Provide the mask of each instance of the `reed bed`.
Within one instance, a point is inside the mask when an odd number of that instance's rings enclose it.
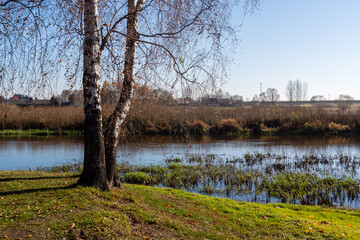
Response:
[[[63,107],[58,107],[54,106],[48,107],[36,107],[34,106],[22,107],[14,105],[0,104],[0,126],[3,130],[8,129],[20,129],[24,130],[31,129],[43,129],[56,130],[60,129],[69,130],[78,130],[83,129],[84,123],[84,114],[82,109],[71,106]]]
[[[207,194],[228,197],[240,200],[259,202],[276,202],[300,204],[318,205],[356,206],[359,202],[360,192],[360,182],[359,175],[360,159],[356,156],[342,154],[328,155],[307,154],[303,155],[282,155],[254,152],[256,153],[247,153],[240,157],[235,157],[231,159],[225,159],[212,155],[189,155],[182,158],[171,158],[165,159],[165,165],[152,165],[146,166],[123,163],[118,165],[118,170],[123,182],[175,188]]]
[[[181,158],[165,158],[163,164],[151,165],[134,165],[127,163],[118,163],[117,170],[122,182],[180,189],[204,194],[231,198],[237,200],[258,202],[262,203],[277,202],[310,205],[317,205],[359,207],[360,193],[360,156],[341,153],[333,154],[320,154],[310,153],[302,155],[277,154],[254,152],[246,153],[239,157],[225,158],[211,154],[205,155],[197,155],[191,154],[185,155]],[[79,173],[83,170],[81,162],[50,167],[39,167],[34,171],[61,172],[72,172]]]
[[[169,106],[161,105],[149,102],[134,102],[125,123],[126,134],[154,134],[187,135],[222,134],[228,135],[245,134],[262,134],[266,135],[279,134],[335,134],[360,133],[360,111],[354,111],[345,112],[316,107],[312,108],[269,106],[257,106],[247,107],[243,106],[229,107],[203,107]],[[70,106],[62,107],[21,107],[13,105],[0,104],[0,129],[19,129],[82,130],[84,117],[83,109]],[[113,107],[113,106],[103,106],[104,122],[109,117]]]

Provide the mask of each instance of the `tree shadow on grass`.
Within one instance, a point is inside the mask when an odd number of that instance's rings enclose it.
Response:
[[[74,184],[70,185],[62,187],[44,188],[32,189],[18,190],[12,191],[0,192],[0,196],[4,196],[16,194],[15,195],[21,194],[32,193],[43,192],[53,190],[59,190],[72,189],[77,187],[79,185],[77,184]]]
[[[54,179],[71,178],[77,178],[81,175],[79,174],[75,174],[77,175],[67,176],[61,176],[53,177],[55,176],[43,177],[33,177],[21,178],[15,177],[17,178],[0,178],[0,182],[16,181],[19,180],[39,180],[50,179]]]

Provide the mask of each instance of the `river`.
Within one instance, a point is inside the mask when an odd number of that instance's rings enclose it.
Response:
[[[249,152],[254,152],[284,154],[290,155],[295,154],[322,153],[331,154],[343,153],[360,156],[360,136],[354,136],[349,137],[339,136],[335,137],[303,136],[239,137],[235,138],[213,137],[204,136],[204,137],[185,139],[181,137],[161,136],[145,136],[141,137],[131,138],[121,143],[118,148],[118,162],[127,162],[133,164],[141,164],[145,165],[154,164],[160,164],[164,163],[164,159],[171,157],[182,157],[185,153],[196,154],[213,154],[225,158],[229,158],[239,156]],[[36,169],[38,167],[47,167],[83,161],[83,141],[81,137],[61,137],[57,136],[37,137],[13,137],[0,137],[0,170]]]

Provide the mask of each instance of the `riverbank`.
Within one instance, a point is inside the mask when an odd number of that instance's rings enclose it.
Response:
[[[156,134],[171,135],[286,135],[352,135],[360,133],[360,119],[358,111],[340,111],[335,109],[295,107],[273,106],[253,106],[249,108],[240,105],[235,107],[201,107],[167,106],[147,103],[133,104],[125,123],[126,135],[152,135]],[[0,104],[0,135],[15,135],[20,133],[26,135],[38,135],[30,132],[41,132],[41,134],[54,135],[65,135],[70,132],[78,134],[82,132],[84,119],[83,109],[71,106],[63,107],[21,107],[13,105]],[[103,106],[103,117],[105,122],[111,111],[113,106]]]
[[[107,239],[111,238],[122,239],[235,239],[243,238],[252,239],[360,239],[360,211],[312,206],[303,206],[287,204],[260,204],[241,202],[189,193],[177,190],[128,184],[124,184],[122,190],[112,190],[108,192],[101,192],[93,188],[86,188],[72,185],[78,180],[75,174],[17,171],[0,171],[0,226],[1,238],[8,239],[58,239],[62,238],[71,239]]]
[[[80,130],[63,130],[59,129],[59,130],[39,129],[30,129],[24,130],[20,129],[14,130],[16,129],[7,129],[3,130],[0,130],[0,136],[82,136],[84,131]]]

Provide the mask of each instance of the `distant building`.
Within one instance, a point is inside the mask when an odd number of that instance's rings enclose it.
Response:
[[[218,102],[220,106],[231,106],[233,104],[231,100],[229,99],[219,99]]]
[[[206,97],[201,99],[201,103],[202,105],[211,106],[215,106],[219,104],[219,102],[217,98],[208,98]]]
[[[43,106],[47,106],[51,105],[51,101],[49,100],[44,99],[40,100],[37,99],[33,100],[33,98],[19,94],[15,94],[14,96],[7,100],[4,100],[4,103],[10,104],[23,105],[32,105]]]
[[[8,100],[20,100],[20,97],[16,95],[15,95]]]
[[[181,99],[177,99],[176,101],[178,105],[188,105],[193,106],[197,104],[197,101],[194,100],[190,98],[179,98]]]
[[[32,101],[33,106],[34,105],[38,105],[45,106],[51,105],[51,100],[42,99],[38,100],[40,99],[36,99]]]
[[[33,99],[33,98],[20,94],[15,94],[14,96],[9,99],[10,100],[27,100],[32,101]]]

